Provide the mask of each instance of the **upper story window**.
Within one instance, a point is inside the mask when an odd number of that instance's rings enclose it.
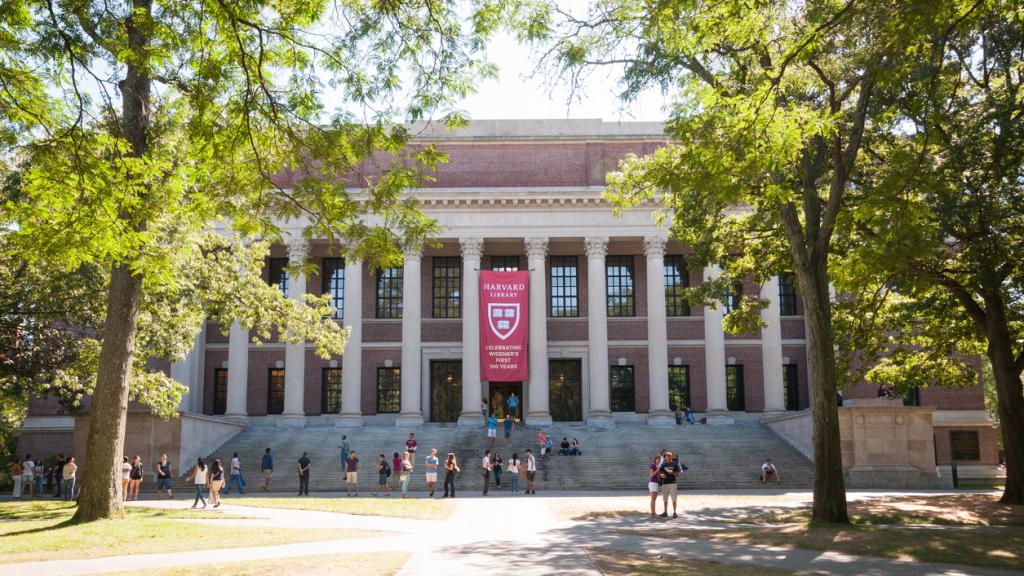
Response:
[[[779,288],[780,314],[783,316],[794,316],[798,314],[797,305],[796,276],[792,273],[784,273],[779,275]]]
[[[289,262],[289,258],[267,258],[268,278],[269,285],[277,285],[286,297],[288,294],[288,288],[289,276],[286,268]]]
[[[733,286],[731,291],[727,296],[724,303],[724,308],[726,313],[730,313],[739,307],[743,297],[743,284],[741,281],[737,281]]]
[[[491,271],[520,271],[520,258],[516,255],[512,255],[510,256],[491,256]]]
[[[403,303],[403,268],[399,267],[380,270],[377,275],[376,292],[376,317],[386,319],[401,318]]]
[[[461,262],[459,257],[432,257],[432,285],[433,289],[432,308],[434,318],[456,318],[460,317]]]
[[[626,317],[635,315],[635,292],[632,256],[607,256],[606,261],[607,289],[607,313],[609,317]]]
[[[578,287],[578,260],[576,256],[550,256],[551,276],[550,281],[551,317],[579,317]]]
[[[666,306],[666,315],[670,317],[677,316],[689,316],[691,312],[689,303],[682,293],[689,285],[689,276],[685,259],[682,255],[665,256],[664,267],[664,275]]]
[[[329,296],[330,300],[330,304],[335,310],[332,317],[336,319],[343,319],[344,308],[345,266],[344,260],[340,258],[324,258],[322,265],[322,293]]]

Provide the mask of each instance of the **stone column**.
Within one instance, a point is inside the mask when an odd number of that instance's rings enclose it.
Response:
[[[705,368],[708,404],[707,409],[708,423],[730,423],[733,419],[728,415],[726,398],[724,333],[722,324],[723,310],[722,303],[714,307],[710,306],[704,306]],[[710,266],[704,270],[704,281],[712,280],[718,277],[721,273],[720,267]]]
[[[649,390],[650,404],[647,419],[648,424],[655,426],[670,427],[676,424],[669,405],[668,372],[667,327],[664,276],[664,261],[667,238],[656,236],[644,238],[647,278],[647,319]]]
[[[286,341],[285,354],[285,384],[283,412],[277,423],[282,425],[305,426],[304,401],[305,357],[305,342],[292,343]],[[302,273],[289,274],[287,297],[291,299],[301,302],[306,291],[306,276]],[[287,245],[290,264],[303,263],[308,255],[308,247],[305,240],[297,237],[290,240]]]
[[[526,420],[530,425],[548,425],[552,423],[549,404],[549,366],[546,322],[547,316],[546,279],[546,254],[548,239],[543,237],[525,239],[529,274],[529,347],[528,351],[529,369],[529,380],[528,389],[525,400]]]
[[[605,260],[608,241],[608,237],[587,237],[585,241],[588,264],[588,338],[590,410],[587,416],[587,423],[604,427],[614,425],[610,409],[610,398],[608,352],[606,267]]]
[[[401,395],[400,413],[396,421],[396,426],[419,426],[423,424],[421,405],[421,256],[420,248],[405,250],[403,272]]]
[[[364,422],[361,412],[362,364],[361,360],[362,348],[362,293],[363,271],[362,262],[354,258],[346,258],[345,265],[343,323],[350,330],[342,360],[342,410],[338,425],[347,426],[362,426]]]
[[[247,418],[247,392],[249,337],[249,331],[242,328],[239,322],[235,320],[230,327],[229,336],[228,371],[228,384],[225,417],[243,420]]]
[[[461,238],[460,243],[462,258],[462,290],[461,294],[462,306],[462,411],[459,417],[459,426],[479,426],[483,419],[481,411],[482,395],[482,384],[480,376],[479,297],[479,273],[484,243],[482,238]]]
[[[203,372],[201,367],[205,359],[205,320],[200,330],[194,339],[193,346],[182,360],[171,363],[170,374],[171,378],[188,387],[188,392],[182,396],[179,406],[180,412],[189,412],[202,413],[202,378]]]
[[[782,347],[781,320],[779,290],[779,280],[778,276],[773,276],[764,283],[761,288],[761,298],[768,302],[768,306],[761,311],[761,317],[765,324],[761,331],[762,345],[762,356],[764,391],[764,412],[780,412],[785,410],[783,373],[782,358],[783,354]]]

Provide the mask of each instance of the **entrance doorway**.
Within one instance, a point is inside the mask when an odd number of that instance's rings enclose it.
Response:
[[[489,387],[490,391],[489,406],[489,413],[500,419],[504,419],[509,410],[507,401],[513,392],[519,401],[519,403],[515,411],[512,415],[514,420],[518,421],[521,420],[522,410],[522,382],[491,382]]]
[[[439,361],[435,360],[430,362],[430,384],[431,388],[430,407],[430,422],[457,422],[461,410],[462,394],[462,365],[460,360]]]

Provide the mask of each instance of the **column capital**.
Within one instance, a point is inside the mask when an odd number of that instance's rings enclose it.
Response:
[[[309,242],[299,234],[289,234],[285,239],[284,243],[289,259],[293,262],[297,262],[305,261],[309,253]]]
[[[668,237],[656,236],[648,236],[643,238],[644,250],[647,258],[664,258]]]
[[[547,253],[548,243],[548,237],[529,237],[524,239],[528,259],[544,259]]]
[[[588,258],[604,258],[607,253],[607,247],[609,238],[605,236],[585,237],[585,247]]]
[[[484,247],[484,240],[481,238],[475,237],[459,238],[460,250],[464,260],[479,260],[481,259]]]
[[[422,258],[422,251],[421,247],[403,247],[403,257],[405,262],[412,262],[417,263],[421,262]]]

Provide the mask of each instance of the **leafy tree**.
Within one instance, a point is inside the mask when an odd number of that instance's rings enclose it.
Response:
[[[872,137],[875,119],[888,113],[875,99],[878,90],[904,76],[920,63],[911,49],[919,39],[931,37],[965,10],[958,2],[868,2],[824,0],[751,2],[727,0],[712,3],[689,0],[596,0],[585,15],[555,9],[546,63],[576,82],[601,65],[619,67],[627,101],[652,85],[676,94],[667,129],[671,143],[648,156],[628,159],[610,179],[611,199],[621,207],[633,207],[653,199],[664,204],[673,235],[695,248],[692,265],[719,264],[724,274],[690,291],[694,301],[716,307],[738,281],[750,275],[759,282],[783,270],[795,270],[808,327],[808,353],[813,403],[815,480],[812,519],[821,522],[847,522],[836,400],[837,385],[829,267],[835,264],[834,243],[838,222],[864,192],[850,184],[865,160],[862,145]],[[742,331],[757,327],[763,302],[755,296],[744,296],[739,307],[724,318],[727,330]]]
[[[869,152],[875,160],[859,184],[887,202],[883,205],[865,206],[851,213],[850,227],[859,236],[850,257],[860,261],[858,282],[895,287],[896,301],[885,304],[878,320],[888,333],[915,344],[874,368],[878,377],[902,381],[914,376],[934,382],[966,380],[963,359],[969,354],[984,354],[991,366],[1007,470],[1004,504],[1024,504],[1024,393],[1020,377],[1024,368],[1024,157],[1024,16],[1017,2],[996,0],[979,2],[943,34],[917,47],[927,64],[918,77],[909,77],[887,96],[898,107],[888,122],[888,137],[874,141]],[[945,351],[945,358],[931,354],[933,350]],[[979,382],[975,366],[972,384]]]
[[[436,114],[452,125],[464,121],[453,105],[470,90],[474,78],[493,71],[481,58],[485,37],[522,14],[519,4],[481,1],[461,5],[441,0],[382,1],[132,0],[117,3],[81,0],[17,0],[0,3],[0,134],[6,170],[22,173],[18,197],[5,203],[3,221],[13,223],[9,244],[23,260],[68,272],[94,266],[104,274],[104,299],[86,463],[77,521],[123,516],[115,472],[123,443],[127,402],[133,390],[158,409],[175,404],[181,388],[138,369],[140,357],[155,351],[162,357],[180,358],[207,313],[224,321],[235,317],[267,336],[274,325],[289,339],[315,341],[321,354],[341,351],[345,334],[327,318],[324,301],[289,302],[273,290],[261,290],[256,273],[265,243],[249,246],[240,238],[282,239],[282,224],[302,227],[302,238],[327,238],[347,255],[377,264],[401,258],[396,243],[416,245],[436,229],[402,192],[442,158],[431,148],[405,150],[410,134],[391,118],[418,120]],[[333,89],[345,103],[338,111],[325,108],[323,93]],[[219,237],[206,232],[221,222],[236,236]],[[244,303],[226,292],[232,288],[254,299]],[[379,167],[372,177],[359,170],[370,163]]]

